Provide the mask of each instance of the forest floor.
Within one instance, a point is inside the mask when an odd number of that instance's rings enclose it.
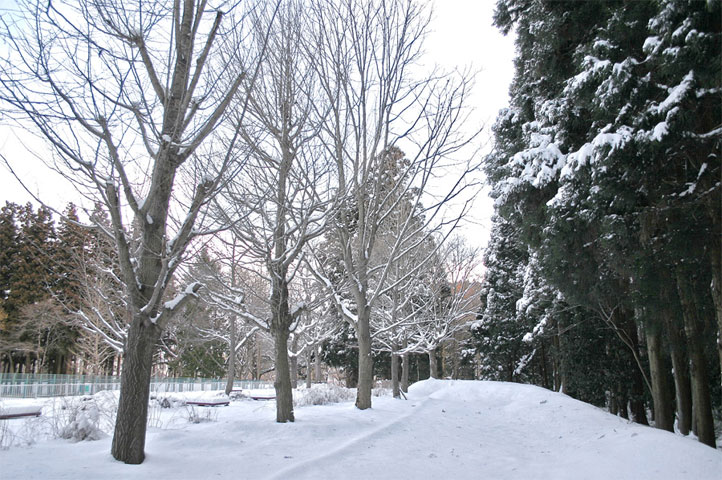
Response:
[[[406,400],[374,396],[372,410],[357,411],[351,401],[326,405],[295,407],[296,423],[275,424],[275,402],[240,399],[222,407],[188,407],[171,402],[164,409],[152,410],[144,463],[133,467],[114,461],[110,454],[111,436],[102,433],[96,442],[41,438],[40,427],[56,429],[47,402],[40,418],[6,421],[1,433],[9,447],[0,452],[0,478],[5,479],[173,479],[381,479],[593,479],[718,480],[722,471],[722,453],[685,437],[631,423],[559,393],[532,386],[497,382],[426,380],[413,385]],[[5,408],[27,406],[29,401],[1,399]],[[204,398],[219,398],[217,393],[204,392]],[[113,402],[116,396],[110,394],[100,398]]]

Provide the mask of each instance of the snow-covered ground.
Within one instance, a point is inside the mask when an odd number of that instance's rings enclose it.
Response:
[[[94,441],[42,440],[29,446],[16,446],[0,452],[0,479],[15,479],[207,479],[218,478],[241,479],[404,479],[592,479],[719,480],[722,476],[722,453],[688,438],[631,423],[563,395],[532,386],[493,382],[428,380],[412,385],[408,401],[375,396],[373,409],[359,412],[351,402],[328,405],[296,407],[296,423],[276,424],[274,401],[239,400],[225,407],[191,409],[182,405],[164,409],[152,419],[146,445],[147,458],[142,465],[130,466],[114,461],[110,455],[110,436]],[[187,419],[192,413],[208,416],[211,421],[191,424]],[[22,406],[22,401],[4,401],[5,405]],[[11,422],[32,422],[40,419],[11,420]],[[214,398],[217,394],[204,393],[205,398]],[[15,431],[22,430],[17,423],[12,426]]]

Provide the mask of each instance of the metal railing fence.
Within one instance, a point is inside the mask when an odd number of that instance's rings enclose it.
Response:
[[[91,395],[104,390],[120,390],[120,376],[81,375],[25,374],[0,374],[0,397],[29,398],[64,396]],[[152,377],[151,382],[151,392],[160,393],[224,390],[226,386],[226,379]],[[233,389],[262,389],[273,388],[273,384],[267,381],[251,380],[235,380]]]

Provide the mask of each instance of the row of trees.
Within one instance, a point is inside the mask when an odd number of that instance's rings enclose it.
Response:
[[[3,372],[70,373],[99,374],[112,372],[116,355],[122,348],[122,338],[112,343],[109,329],[90,329],[89,319],[100,319],[117,324],[124,323],[125,316],[117,291],[120,286],[106,271],[113,271],[112,246],[96,233],[79,228],[76,208],[72,204],[67,207],[59,224],[55,225],[51,212],[43,206],[35,212],[31,204],[23,206],[7,202],[0,213],[0,248],[2,252],[0,283],[0,358]],[[101,211],[95,210],[94,215],[102,216]]]
[[[482,353],[486,375],[501,379],[532,382],[560,390],[623,415],[647,424],[645,401],[651,397],[655,426],[672,431],[675,425],[684,435],[693,430],[704,444],[715,446],[713,410],[722,407],[720,368],[722,364],[722,307],[720,156],[722,139],[720,3],[676,0],[556,2],[537,0],[500,0],[494,21],[503,32],[517,31],[516,73],[511,90],[511,106],[501,112],[495,125],[495,149],[483,166],[492,184],[496,210],[491,241],[485,257],[487,270],[481,319],[473,326],[477,350]]]
[[[2,35],[10,54],[1,64],[0,99],[22,128],[32,128],[54,148],[50,167],[62,173],[107,213],[107,222],[90,215],[93,230],[114,246],[113,266],[102,271],[121,284],[125,321],[115,324],[99,314],[87,321],[123,347],[121,393],[112,448],[114,458],[129,463],[143,462],[150,378],[156,348],[172,331],[171,320],[180,317],[205,290],[203,309],[221,328],[231,358],[254,328],[268,332],[274,340],[278,422],[293,421],[289,353],[301,330],[318,341],[313,322],[325,314],[350,326],[358,346],[358,409],[370,408],[374,345],[382,345],[397,357],[422,348],[435,349],[451,330],[443,326],[467,307],[469,281],[448,283],[442,244],[470,205],[462,199],[471,162],[453,163],[473,137],[458,134],[466,115],[465,101],[470,79],[462,75],[418,74],[429,11],[411,1],[320,0],[312,2],[261,2],[232,5],[204,0],[124,2],[122,6],[94,0],[59,4],[29,0],[3,24]],[[212,234],[225,252],[194,268],[184,267]],[[314,280],[321,288],[302,288],[311,295],[294,305],[291,285]],[[434,184],[437,175],[453,171],[462,171],[446,192]],[[459,203],[453,215],[443,211],[451,201]],[[424,310],[427,318],[420,324],[415,313]],[[248,289],[249,277],[262,286]],[[420,325],[438,326],[429,334]]]
[[[3,266],[2,307],[2,372],[97,374],[111,375],[119,368],[126,329],[125,308],[118,293],[122,288],[116,277],[113,249],[103,237],[80,226],[75,206],[69,204],[57,222],[48,208],[7,203],[0,214],[1,249],[5,254]],[[189,266],[186,277],[202,281],[208,291],[202,301],[187,306],[170,325],[159,342],[154,364],[156,373],[176,376],[227,377],[230,389],[234,378],[259,378],[274,372],[273,345],[266,319],[270,317],[268,285],[262,273],[264,267],[237,246],[215,242],[215,249],[205,248]],[[477,293],[470,287],[477,256],[457,240],[444,247],[445,266],[437,262],[428,266],[439,270],[431,275],[416,280],[414,290],[404,296],[417,304],[416,309],[396,305],[396,311],[404,309],[407,313],[403,323],[392,326],[374,342],[375,377],[391,379],[392,350],[388,340],[404,333],[405,353],[392,356],[397,360],[401,355],[414,363],[415,378],[427,378],[430,373],[430,353],[437,359],[439,342],[463,331],[462,310],[473,311]],[[295,388],[300,369],[308,382],[321,380],[321,359],[327,365],[342,368],[349,386],[355,387],[358,377],[355,336],[344,325],[329,302],[309,305],[325,287],[306,269],[305,276],[290,285],[290,300],[293,305],[309,304],[290,333],[288,349],[292,383]],[[390,304],[379,308],[373,316],[381,321],[389,316]],[[448,362],[453,362],[460,352],[448,350]],[[423,366],[419,365],[415,353],[427,358]],[[454,367],[447,367],[448,375],[459,376]],[[339,350],[347,351],[352,355],[342,359]],[[451,293],[451,285],[456,285],[457,292]],[[408,338],[415,339],[410,349]],[[243,300],[233,297],[243,293]],[[457,305],[468,302],[462,309]]]

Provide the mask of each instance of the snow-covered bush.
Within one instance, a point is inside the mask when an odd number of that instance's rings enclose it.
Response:
[[[68,402],[64,418],[64,425],[60,426],[59,435],[61,438],[70,439],[75,441],[92,440],[99,440],[107,435],[101,428],[101,423],[106,414],[103,410],[103,403],[97,400],[93,397],[81,397],[80,401]]]
[[[91,396],[54,398],[48,405],[43,417],[51,436],[55,438],[64,438],[76,441],[89,440],[97,440],[104,437],[112,431],[114,427],[118,403],[118,392],[108,391],[101,391]]]
[[[356,390],[347,388],[341,386],[330,384],[316,384],[308,388],[299,388],[294,393],[294,406],[298,407],[310,405],[321,405],[351,401],[355,399],[356,395]]]
[[[166,409],[183,407],[186,403],[186,400],[175,396],[166,394],[165,395],[153,394],[150,397],[149,405],[151,408],[156,407]]]
[[[92,404],[82,405],[82,408],[74,409],[69,416],[69,422],[62,430],[60,434],[61,438],[71,439],[75,441],[90,440],[97,440],[107,435],[99,428],[100,412],[96,405]]]

